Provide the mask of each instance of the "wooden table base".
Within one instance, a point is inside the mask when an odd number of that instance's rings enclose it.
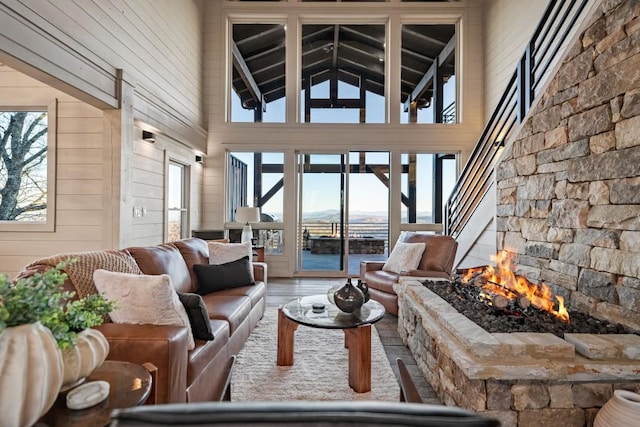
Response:
[[[355,328],[342,329],[345,335],[345,348],[347,348],[349,353],[349,385],[355,392],[362,393],[367,392],[371,390],[371,324],[359,326]],[[279,309],[278,314],[277,361],[277,366],[292,366],[294,353],[294,334],[299,324],[291,320]]]
[[[367,392],[371,390],[371,325],[361,325],[356,328],[344,329],[345,339],[345,343],[349,352],[349,386],[355,391],[359,393]]]
[[[298,323],[294,322],[284,315],[281,308],[278,309],[278,326],[277,349],[277,366],[293,366],[294,346],[294,333],[298,326]]]

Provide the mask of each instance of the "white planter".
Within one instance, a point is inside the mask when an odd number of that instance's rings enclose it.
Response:
[[[103,363],[107,356],[109,351],[109,343],[100,331],[93,329],[86,329],[78,334],[75,347],[63,350],[62,352],[64,365],[64,377],[61,391],[67,390],[79,384],[98,367]]]
[[[61,352],[50,330],[37,322],[36,323],[10,327],[4,330],[0,335],[0,404],[1,424],[6,427],[19,427],[32,425],[53,405],[59,392],[63,376],[63,365]]]
[[[625,390],[615,390],[614,395],[598,412],[594,421],[594,427],[635,427],[640,426],[640,394]]]

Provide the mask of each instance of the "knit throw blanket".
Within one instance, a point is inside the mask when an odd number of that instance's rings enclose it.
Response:
[[[38,265],[46,265],[54,267],[61,262],[67,262],[64,269],[75,288],[76,294],[79,298],[83,298],[88,295],[98,293],[93,280],[93,274],[95,270],[100,269],[116,272],[136,274],[143,274],[139,268],[134,258],[129,254],[124,252],[113,250],[84,252],[54,255],[50,257],[41,259],[33,262],[26,268]],[[75,259],[78,261],[70,263],[69,261]]]

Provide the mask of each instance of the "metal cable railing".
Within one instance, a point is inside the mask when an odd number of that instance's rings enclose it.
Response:
[[[575,29],[576,23],[584,19],[588,4],[598,0],[552,0],[545,11],[520,61],[494,111],[484,128],[444,208],[444,234],[457,237],[465,226],[492,183],[494,167],[501,147],[513,136],[513,132],[526,115],[539,91],[550,76],[553,65],[569,40],[570,33]]]

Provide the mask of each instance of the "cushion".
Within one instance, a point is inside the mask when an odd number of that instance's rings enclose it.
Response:
[[[441,271],[450,274],[453,266],[457,248],[457,241],[450,236],[410,232],[405,231],[399,236],[399,241],[409,243],[413,243],[424,242],[426,246],[418,267],[419,270]]]
[[[206,241],[198,238],[190,238],[171,242],[171,245],[175,246],[179,251],[187,266],[193,288],[188,290],[179,290],[178,293],[185,293],[194,292],[197,287],[197,278],[193,269],[193,265],[198,264],[204,264],[209,262],[209,253],[208,246]]]
[[[195,284],[192,285],[188,267],[178,248],[171,244],[165,244],[156,246],[140,247],[131,247],[126,249],[135,259],[142,272],[148,275],[154,275],[167,274],[171,276],[172,282],[177,292],[194,292]]]
[[[112,272],[106,270],[98,269],[93,274],[94,283],[99,293],[115,303],[115,307],[109,314],[114,323],[146,324],[183,326],[188,329],[188,350],[194,349],[195,345],[188,316],[173,286],[169,275],[141,275]]]
[[[243,258],[247,255],[251,261],[252,255],[252,246],[250,242],[244,243],[225,243],[214,241],[207,242],[209,251],[209,264],[219,265],[228,263]]]
[[[198,279],[199,286],[196,292],[201,295],[205,295],[211,292],[254,284],[249,257],[246,256],[242,258],[228,263],[217,265],[194,265],[194,270]]]
[[[392,251],[388,259],[383,266],[381,270],[393,272],[399,274],[403,271],[415,270],[418,266],[425,248],[425,243],[409,243],[397,242]]]
[[[205,303],[200,295],[193,293],[183,293],[178,296],[185,309],[190,322],[191,327],[194,339],[205,340],[213,340],[214,336],[212,332],[209,316]]]

